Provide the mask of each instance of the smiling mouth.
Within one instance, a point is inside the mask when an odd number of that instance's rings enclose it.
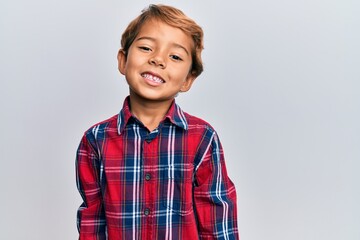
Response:
[[[165,83],[165,81],[159,77],[149,73],[145,73],[141,74],[142,77],[152,82],[160,84],[161,83]]]

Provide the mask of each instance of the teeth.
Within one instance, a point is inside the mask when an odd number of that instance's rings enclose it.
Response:
[[[146,78],[154,82],[161,83],[165,82],[160,78],[150,74],[144,73],[146,74],[142,74],[142,77]]]

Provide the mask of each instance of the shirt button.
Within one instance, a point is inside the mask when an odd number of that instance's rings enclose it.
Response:
[[[150,213],[150,210],[148,208],[144,210],[144,213],[147,217]]]
[[[145,176],[145,180],[148,181],[151,179],[151,174],[149,173],[148,172]]]

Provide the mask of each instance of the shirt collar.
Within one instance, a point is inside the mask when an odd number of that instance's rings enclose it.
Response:
[[[172,123],[177,126],[186,130],[188,129],[188,124],[184,113],[180,107],[173,101],[167,113],[164,118],[165,119],[169,119],[171,123]],[[133,117],[130,110],[130,98],[129,96],[124,99],[123,107],[118,115],[117,124],[118,130],[118,134],[121,135],[121,134],[131,118]]]

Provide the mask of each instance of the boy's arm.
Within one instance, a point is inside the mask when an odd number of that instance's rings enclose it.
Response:
[[[196,167],[195,171],[194,202],[200,235],[200,239],[212,240],[214,239],[235,240],[239,239],[237,223],[237,218],[236,195],[235,186],[229,178],[227,174],[222,147],[220,142],[215,132],[213,132],[210,142],[206,149],[205,153]]]
[[[77,151],[76,164],[76,175],[77,187],[84,201],[78,210],[77,217],[77,225],[79,233],[79,240],[106,240],[106,224],[101,193],[99,177],[100,168],[98,155],[95,152],[85,135],[82,139]]]

